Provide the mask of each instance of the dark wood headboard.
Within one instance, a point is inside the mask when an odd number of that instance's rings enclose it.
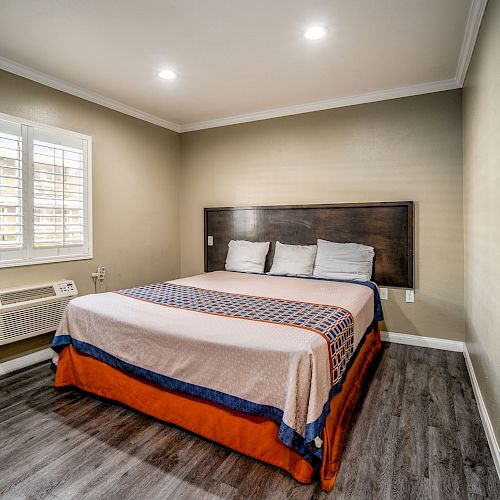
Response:
[[[224,270],[227,247],[230,240],[271,241],[271,248],[266,259],[266,271],[269,270],[274,253],[274,245],[276,241],[288,244],[315,244],[318,238],[336,242],[353,242],[369,245],[375,248],[375,255],[373,279],[378,285],[408,288],[414,288],[414,264],[413,243],[414,221],[414,202],[410,201],[397,202],[357,203],[324,205],[280,206],[204,208],[205,222],[205,272]],[[213,236],[213,246],[208,245],[208,236]]]

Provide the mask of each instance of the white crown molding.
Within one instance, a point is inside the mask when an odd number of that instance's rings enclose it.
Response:
[[[437,92],[459,88],[459,86],[453,78],[449,80],[437,81],[403,87],[332,99],[313,102],[299,105],[283,107],[252,113],[199,122],[180,125],[180,132],[186,132],[262,120],[299,114],[311,112],[375,102],[429,93]]]
[[[500,477],[500,448],[494,432],[492,423],[490,418],[477,380],[472,362],[466,344],[464,344],[464,357],[471,381],[474,394],[477,404],[480,416],[491,452],[498,476]]]
[[[41,362],[46,361],[50,359],[54,353],[53,349],[47,348],[10,360],[0,363],[0,376],[22,369]]]
[[[482,19],[488,0],[472,0],[466,25],[455,77],[454,79],[430,82],[409,86],[319,101],[297,105],[270,109],[257,112],[185,124],[178,124],[105,97],[5,58],[0,57],[0,69],[7,71],[56,89],[156,125],[180,133],[237,124],[330,109],[399,98],[454,89],[462,87],[472,55]]]
[[[467,72],[472,56],[482,20],[488,0],[473,0],[471,4],[467,21],[462,45],[455,78],[461,88],[463,86]]]
[[[464,352],[464,342],[430,337],[425,337],[416,335],[406,334],[385,331],[381,331],[381,339],[388,342],[414,346],[438,349],[457,352]]]
[[[464,36],[454,79],[431,82],[381,91],[320,101],[294,106],[278,108],[252,113],[180,125],[180,133],[187,132],[261,120],[323,110],[374,102],[461,88],[464,83],[465,77],[470,63],[482,20],[488,0],[472,0],[464,32]]]
[[[136,118],[176,132],[180,132],[180,125],[149,114],[138,109],[113,100],[51,76],[47,74],[2,57],[0,57],[0,69],[39,83],[97,104]]]

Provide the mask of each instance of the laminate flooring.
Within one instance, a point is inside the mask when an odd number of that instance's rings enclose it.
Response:
[[[217,498],[294,499],[467,499],[500,498],[500,484],[486,439],[462,354],[458,353],[393,344],[384,344],[379,362],[366,394],[355,415],[346,441],[341,467],[333,491],[328,495],[321,492],[317,483],[303,485],[281,470],[244,456],[171,425],[163,423],[113,402],[95,397],[75,389],[54,389],[53,374],[46,363],[0,378],[0,499],[213,499]]]

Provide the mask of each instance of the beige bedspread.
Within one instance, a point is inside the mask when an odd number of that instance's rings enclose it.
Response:
[[[79,350],[126,369],[130,366],[138,368],[137,376],[151,377],[148,372],[158,375],[158,382],[171,388],[204,397],[239,410],[281,419],[285,435],[288,428],[308,442],[320,435],[321,428],[314,423],[320,421],[332,387],[330,356],[325,338],[314,331],[295,326],[205,313],[146,301],[117,293],[110,292],[76,298],[69,303],[53,344],[63,345],[65,337]],[[247,296],[270,298],[340,307],[352,314],[354,348],[374,319],[374,295],[370,288],[352,283],[225,272],[213,272],[169,282],[178,285]]]

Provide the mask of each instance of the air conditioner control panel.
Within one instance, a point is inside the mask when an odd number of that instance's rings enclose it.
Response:
[[[60,296],[73,296],[78,294],[78,292],[75,283],[71,280],[67,280],[67,281],[56,283],[54,286],[54,291],[55,289],[57,295]]]

